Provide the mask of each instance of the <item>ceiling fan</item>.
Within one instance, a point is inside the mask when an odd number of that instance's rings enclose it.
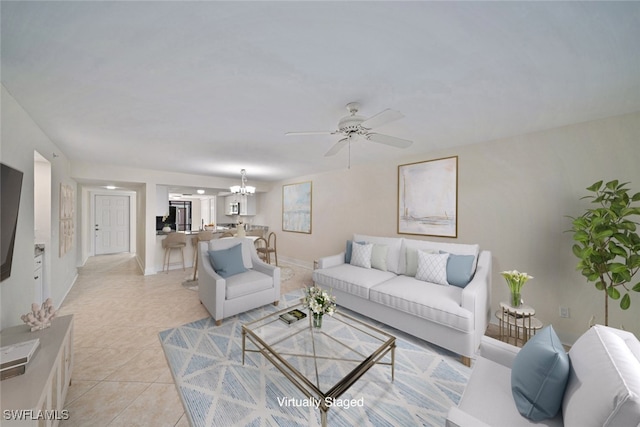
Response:
[[[408,148],[412,143],[412,141],[387,135],[376,133],[370,131],[374,128],[402,118],[404,115],[398,111],[387,109],[371,117],[367,118],[356,114],[361,106],[356,102],[352,102],[346,105],[349,115],[343,117],[339,120],[337,130],[331,131],[318,131],[288,132],[284,134],[289,136],[298,135],[339,135],[343,137],[326,152],[324,156],[330,156],[334,155],[347,145],[359,138],[394,147],[401,148]]]

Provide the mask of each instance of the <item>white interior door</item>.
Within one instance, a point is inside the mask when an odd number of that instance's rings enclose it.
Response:
[[[130,251],[130,200],[129,196],[117,196],[95,195],[95,253],[96,255],[126,252]]]

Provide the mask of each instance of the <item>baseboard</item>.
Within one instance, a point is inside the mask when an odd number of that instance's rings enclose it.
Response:
[[[66,291],[61,299],[59,303],[55,304],[57,303],[54,300],[54,305],[56,309],[56,311],[59,310],[71,290],[75,284],[75,283],[79,277],[76,269],[76,273]]]
[[[293,258],[285,256],[279,256],[279,263],[282,264],[286,264],[293,265],[298,267],[305,268],[311,270],[313,270],[314,265],[314,261],[306,261]]]

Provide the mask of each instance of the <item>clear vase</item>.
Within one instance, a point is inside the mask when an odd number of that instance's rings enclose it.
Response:
[[[512,292],[511,295],[511,299],[510,303],[512,307],[518,307],[521,305],[522,305],[521,293],[519,292]]]
[[[319,329],[322,327],[322,323],[323,315],[322,313],[313,313],[313,327]]]

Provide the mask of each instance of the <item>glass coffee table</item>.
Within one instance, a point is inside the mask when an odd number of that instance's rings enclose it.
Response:
[[[343,313],[336,311],[333,316],[324,315],[321,328],[313,328],[310,313],[302,307],[302,302],[289,307],[242,326],[243,346],[243,365],[245,361],[245,354],[252,352],[260,353],[285,375],[320,411],[322,425],[326,426],[328,410],[333,406],[345,406],[345,402],[341,402],[339,397],[375,364],[391,366],[391,380],[394,380],[395,337]],[[308,316],[302,319],[289,324],[281,320],[280,316],[294,309],[298,309]],[[352,401],[350,405],[359,404]]]

